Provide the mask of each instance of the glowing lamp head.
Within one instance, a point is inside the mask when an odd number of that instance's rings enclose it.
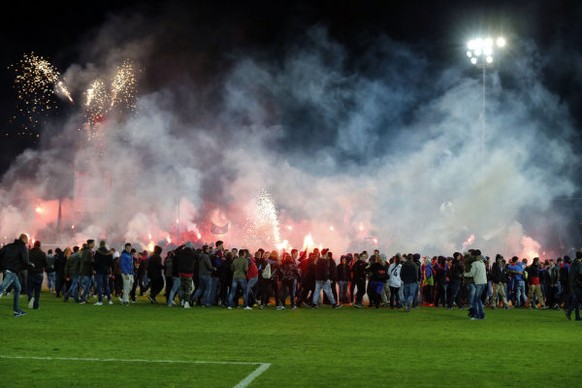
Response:
[[[496,43],[497,47],[501,48],[505,47],[506,43],[506,41],[504,37],[498,37],[496,41]]]

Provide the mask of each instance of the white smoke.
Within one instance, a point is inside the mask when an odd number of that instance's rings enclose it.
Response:
[[[438,72],[425,55],[381,35],[363,56],[351,59],[346,48],[329,37],[324,27],[311,28],[297,43],[291,41],[284,57],[274,59],[255,51],[230,53],[229,67],[222,65],[216,75],[200,72],[199,53],[163,51],[170,42],[156,42],[156,32],[165,22],[136,17],[127,21],[132,28],[119,29],[119,19],[105,26],[85,50],[87,63],[75,64],[65,73],[78,94],[93,79],[108,72],[126,56],[140,63],[143,71],[136,115],[112,115],[103,125],[103,140],[98,144],[85,140],[78,130],[81,114],[75,111],[63,125],[41,149],[24,153],[5,175],[0,197],[0,236],[11,239],[23,231],[59,243],[74,244],[88,238],[104,238],[120,244],[126,240],[143,245],[168,239],[178,243],[182,232],[202,233],[201,242],[223,238],[229,246],[247,246],[273,240],[273,236],[249,240],[246,228],[261,188],[267,188],[278,210],[277,242],[287,239],[292,247],[301,248],[306,235],[311,234],[315,245],[331,248],[335,253],[378,248],[390,255],[402,251],[446,255],[475,245],[488,254],[520,255],[526,247],[550,245],[542,235],[531,237],[524,222],[547,222],[553,199],[571,195],[576,188],[570,173],[575,160],[569,142],[573,132],[567,108],[540,81],[541,62],[535,46],[525,42],[519,49],[529,51],[509,64],[514,75],[507,87],[496,69],[488,70],[484,155],[480,155],[482,79],[465,64]],[[208,225],[217,210],[230,231],[223,236],[211,235]],[[152,64],[162,56],[165,64],[191,62],[192,72],[178,64],[174,70]],[[60,198],[63,224],[57,234],[56,208]],[[39,202],[52,209],[49,216],[34,212]],[[110,45],[112,37],[123,37],[124,45]]]

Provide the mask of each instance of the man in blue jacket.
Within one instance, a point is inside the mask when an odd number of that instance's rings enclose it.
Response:
[[[1,267],[5,269],[4,278],[3,282],[0,286],[0,297],[12,283],[14,291],[13,302],[13,311],[14,317],[20,317],[26,313],[19,308],[19,299],[21,290],[21,286],[18,275],[23,268],[27,268],[29,264],[29,256],[28,249],[26,245],[28,242],[28,236],[25,234],[21,234],[19,238],[12,243],[5,246],[0,250],[0,259]]]
[[[123,287],[123,292],[121,300],[121,303],[127,306],[129,305],[129,294],[132,289],[134,282],[134,270],[133,257],[131,253],[132,247],[130,242],[126,243],[123,251],[120,256],[120,263],[122,275]]]

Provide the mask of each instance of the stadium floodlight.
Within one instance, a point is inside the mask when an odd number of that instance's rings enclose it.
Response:
[[[486,96],[486,68],[492,66],[494,63],[497,49],[501,49],[505,47],[507,42],[504,37],[499,36],[495,40],[490,37],[478,37],[467,42],[467,50],[466,54],[470,62],[477,67],[482,69],[482,100],[481,123],[481,147],[480,151],[481,165],[483,165],[484,155],[485,149],[484,145],[485,141],[485,118]]]

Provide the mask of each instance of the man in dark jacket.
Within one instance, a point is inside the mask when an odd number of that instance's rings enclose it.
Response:
[[[327,250],[324,249],[320,258],[316,259],[315,282],[315,290],[313,294],[312,307],[317,308],[319,303],[320,293],[322,289],[332,305],[334,309],[340,308],[341,304],[337,304],[331,289],[331,278],[332,274],[331,271],[330,258]]]
[[[107,297],[109,305],[113,305],[109,283],[109,279],[112,274],[114,264],[112,252],[106,247],[106,241],[100,241],[99,248],[95,251],[93,267],[95,272],[96,293],[97,291],[98,301],[94,304],[98,306],[103,305],[103,293]]]
[[[160,293],[164,286],[164,278],[162,274],[162,270],[164,269],[161,256],[162,250],[161,246],[155,245],[153,254],[150,257],[148,263],[147,273],[150,280],[150,293],[148,297],[151,303],[157,303],[156,296]]]
[[[11,284],[14,290],[13,303],[13,311],[14,317],[20,317],[26,313],[19,308],[19,299],[21,290],[21,286],[18,275],[21,270],[29,265],[29,253],[26,245],[28,242],[28,236],[25,234],[21,234],[19,238],[12,243],[5,246],[0,250],[0,262],[2,263],[1,267],[5,270],[3,283],[0,286],[0,297]]]
[[[186,242],[184,248],[177,254],[178,258],[178,272],[180,280],[181,289],[184,300],[184,308],[190,308],[190,297],[192,293],[192,279],[196,262],[195,251],[193,250],[193,246],[191,242]]]
[[[44,277],[43,275],[48,266],[47,256],[45,252],[41,250],[41,241],[35,241],[33,249],[30,250],[29,255],[29,260],[30,264],[28,269],[27,292],[29,302],[28,304],[28,308],[38,309],[42,284]]]
[[[403,256],[407,258],[405,260],[403,257],[403,262],[400,273],[400,277],[402,282],[403,290],[403,301],[406,311],[406,312],[410,312],[410,308],[416,295],[418,291],[419,275],[418,267],[414,262],[411,257]]]
[[[571,295],[570,300],[565,313],[567,318],[570,320],[572,311],[575,311],[575,318],[577,322],[582,320],[580,313],[580,307],[582,300],[582,251],[577,251],[575,260],[572,263],[570,269],[568,278]]]
[[[492,266],[490,274],[493,287],[492,304],[492,308],[495,309],[498,305],[498,295],[500,295],[502,299],[505,309],[509,309],[509,306],[505,291],[506,287],[507,280],[506,265],[504,258],[500,254],[496,254],[496,259]]]

